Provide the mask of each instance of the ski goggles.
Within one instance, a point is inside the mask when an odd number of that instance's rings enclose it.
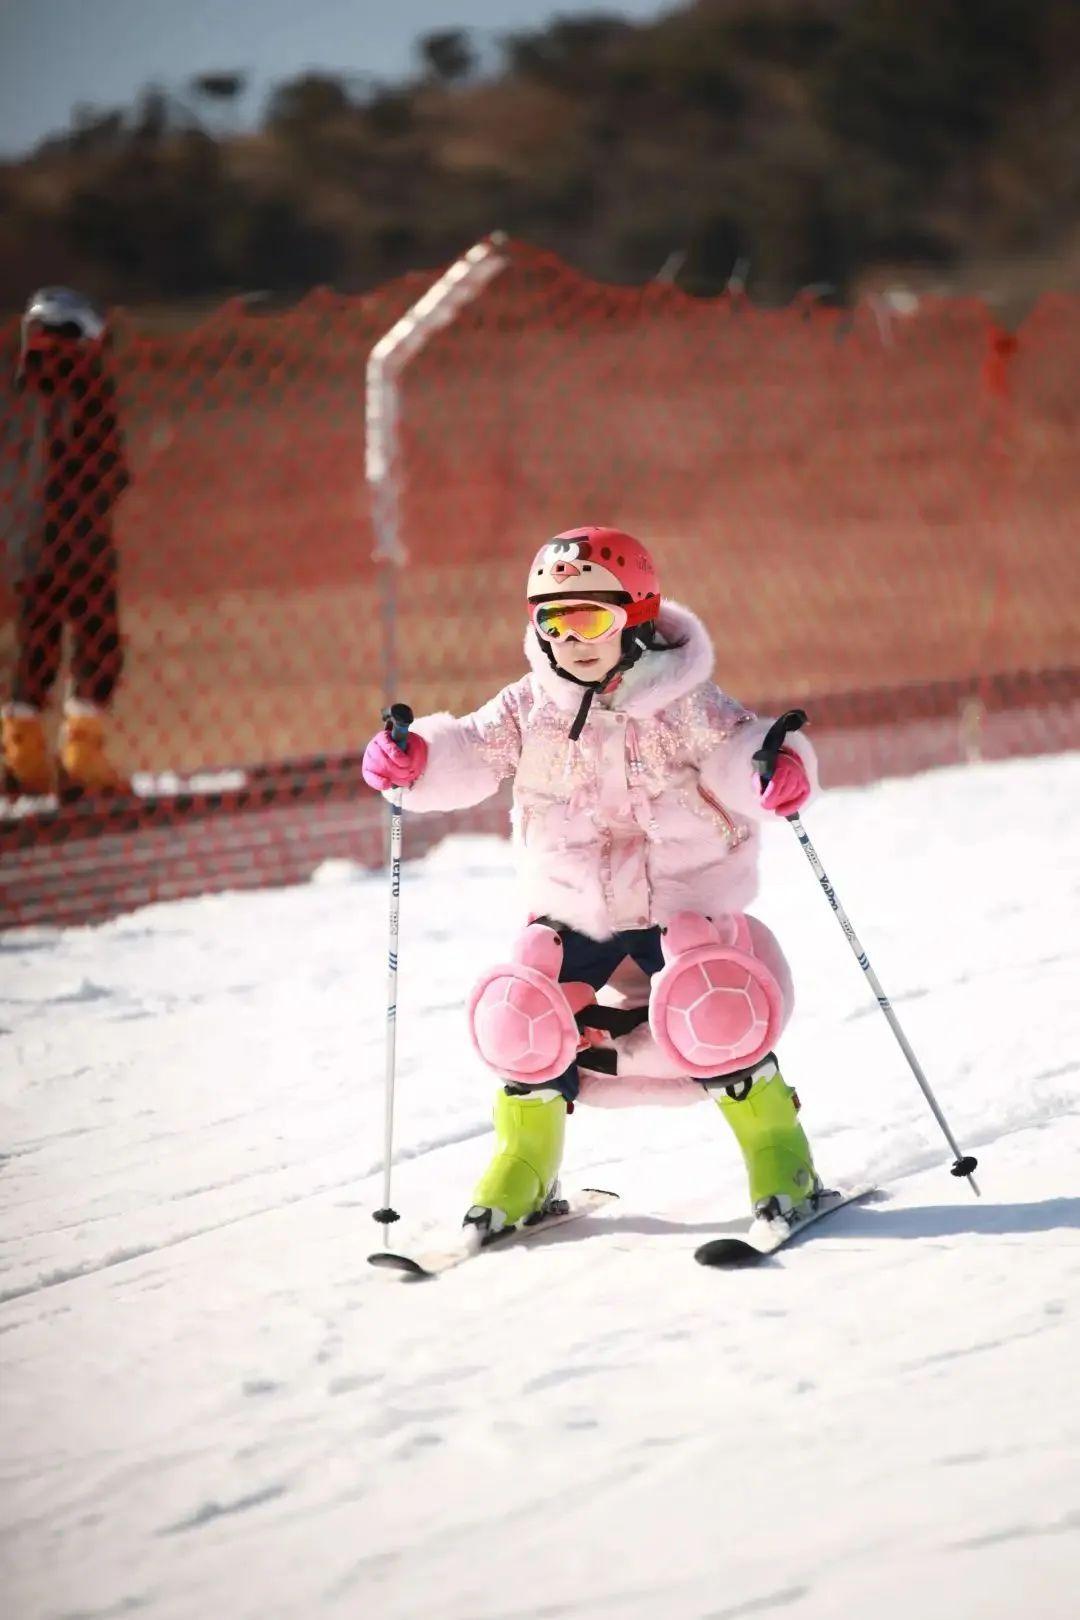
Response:
[[[570,598],[530,604],[530,619],[537,632],[544,640],[556,642],[573,638],[588,642],[600,642],[610,639],[627,627],[643,623],[655,617],[659,607],[659,600],[654,597],[640,602],[626,604],[584,599],[577,600]]]

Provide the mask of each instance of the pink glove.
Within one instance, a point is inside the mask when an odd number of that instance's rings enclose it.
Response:
[[[788,816],[798,812],[808,799],[811,790],[806,770],[800,758],[790,750],[782,749],[778,755],[776,767],[768,786],[761,794],[761,806],[779,816]]]
[[[361,774],[368,785],[380,791],[398,787],[408,787],[414,784],[425,769],[428,755],[428,745],[422,736],[415,732],[409,733],[404,751],[397,746],[386,731],[380,731],[371,740],[364,751]]]

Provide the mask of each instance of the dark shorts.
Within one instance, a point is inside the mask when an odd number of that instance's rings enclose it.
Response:
[[[623,961],[629,958],[651,979],[663,966],[660,926],[624,931],[598,942],[550,918],[539,918],[538,921],[557,930],[563,942],[563,962],[558,982],[584,982],[597,991],[607,984]],[[576,1099],[579,1087],[578,1063],[576,1059],[560,1076],[537,1087],[514,1083],[506,1087],[511,1094],[522,1095],[534,1089],[556,1089],[571,1103]]]

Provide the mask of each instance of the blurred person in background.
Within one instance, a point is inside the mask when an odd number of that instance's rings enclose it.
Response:
[[[72,289],[56,287],[34,292],[23,315],[13,411],[0,428],[0,532],[16,600],[16,652],[13,679],[2,715],[3,764],[6,790],[24,794],[124,792],[131,786],[107,756],[105,719],[121,673],[123,656],[118,614],[118,563],[113,534],[114,511],[130,480],[117,413],[115,386],[106,361],[108,333],[105,319],[88,298]],[[60,671],[64,626],[71,628],[70,682],[59,740],[59,773],[50,754],[43,716]]]

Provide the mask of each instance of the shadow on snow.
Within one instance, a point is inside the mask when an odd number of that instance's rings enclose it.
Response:
[[[832,1215],[820,1233],[834,1239],[923,1239],[970,1235],[992,1236],[1018,1235],[1080,1228],[1080,1198],[1056,1198],[1035,1202],[996,1204],[990,1202],[898,1208],[882,1207],[882,1200],[851,1206]],[[580,1242],[587,1237],[636,1233],[648,1235],[713,1236],[746,1231],[747,1218],[693,1223],[637,1214],[594,1216],[568,1229],[556,1228],[549,1233],[537,1232],[529,1241],[532,1248],[563,1242]]]

